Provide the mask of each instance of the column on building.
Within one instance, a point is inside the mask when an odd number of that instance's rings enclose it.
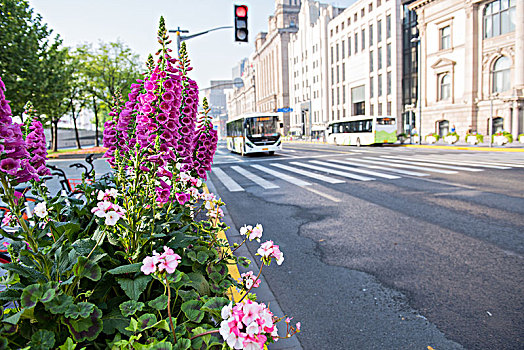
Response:
[[[516,0],[515,29],[515,64],[514,87],[514,92],[515,100],[513,104],[512,123],[512,133],[516,141],[519,134],[524,133],[524,0]]]

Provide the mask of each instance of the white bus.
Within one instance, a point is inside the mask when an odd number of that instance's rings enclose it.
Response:
[[[394,117],[386,116],[354,116],[330,122],[327,129],[327,140],[329,144],[344,145],[354,145],[358,146],[376,144],[393,143],[397,141],[396,133],[397,131],[396,121]]]
[[[267,152],[272,155],[277,151],[282,149],[282,142],[281,135],[279,131],[281,126],[278,114],[266,113],[252,113],[238,117],[226,123],[227,147],[230,151],[243,154]]]

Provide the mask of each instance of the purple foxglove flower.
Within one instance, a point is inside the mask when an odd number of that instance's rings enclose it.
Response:
[[[162,95],[162,99],[167,102],[171,102],[172,101],[175,99],[175,96],[172,92],[168,91],[166,92]]]
[[[10,175],[15,175],[20,167],[20,159],[7,158],[6,159],[2,159],[0,162],[0,170]]]
[[[152,91],[156,90],[157,86],[154,82],[148,81],[146,83],[145,81],[144,88],[148,91]]]
[[[163,86],[165,89],[169,91],[174,89],[175,85],[174,81],[170,79],[169,79],[165,81],[164,80]]]
[[[168,115],[167,115],[164,113],[159,113],[156,118],[157,121],[163,124],[164,123],[168,120]]]

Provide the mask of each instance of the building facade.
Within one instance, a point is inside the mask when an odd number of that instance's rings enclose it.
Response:
[[[328,120],[329,108],[327,91],[329,87],[328,70],[328,22],[344,10],[316,1],[307,0],[302,2],[299,14],[299,29],[296,33],[291,35],[291,40],[289,44],[289,105],[293,110],[290,114],[290,134],[296,136],[318,138],[323,136]]]
[[[242,70],[238,76],[236,71],[233,75],[233,79],[240,77],[243,82],[243,87],[235,87],[227,93],[227,102],[228,118],[233,119],[243,114],[252,113],[256,111],[255,77],[255,73],[252,58],[248,59],[243,59]]]
[[[486,135],[490,132],[505,131],[512,133],[515,138],[523,131],[524,77],[524,0],[417,0],[409,5],[409,9],[416,11],[420,38],[421,66],[419,71],[421,75],[422,121],[422,135],[434,132],[444,136],[454,128],[463,140],[467,132],[476,132]],[[492,128],[488,123],[492,116]]]
[[[346,9],[328,24],[328,44],[329,112],[329,121],[338,120],[346,117],[359,115],[382,116],[393,116],[400,122],[402,114],[402,59],[402,29],[400,0],[360,0]]]
[[[231,80],[210,80],[210,86],[201,90],[203,94],[203,97],[207,98],[209,104],[210,110],[209,116],[213,117],[213,123],[217,129],[218,137],[221,138],[225,137],[225,126],[227,119],[227,110],[226,91],[233,88],[233,84]]]
[[[255,81],[256,112],[276,112],[280,108],[284,108],[289,107],[289,91],[288,46],[291,35],[298,31],[298,15],[300,8],[300,0],[275,0],[275,11],[274,15],[270,16],[268,22],[268,32],[258,34],[255,40],[255,51],[253,58]],[[289,113],[283,113],[281,122],[284,126],[282,132],[287,135],[290,126],[289,117]]]

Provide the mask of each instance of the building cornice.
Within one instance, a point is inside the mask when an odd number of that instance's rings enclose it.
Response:
[[[411,10],[416,10],[430,3],[439,0],[418,0],[416,1],[415,1],[409,5],[408,4],[408,9]]]

